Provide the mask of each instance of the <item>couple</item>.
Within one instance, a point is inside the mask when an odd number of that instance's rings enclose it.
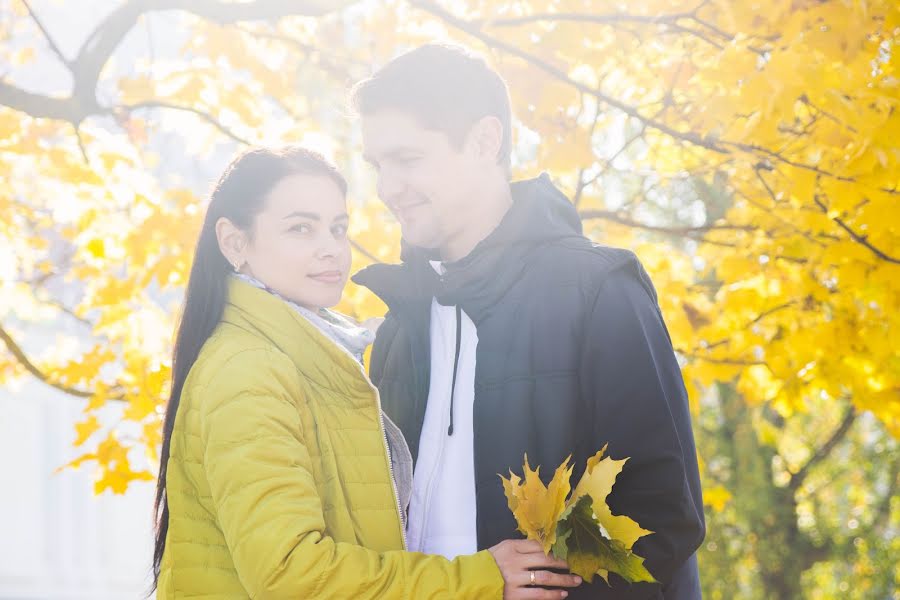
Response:
[[[696,454],[683,382],[650,280],[633,253],[594,244],[584,237],[576,209],[546,176],[510,184],[511,120],[507,86],[483,60],[459,48],[427,44],[395,59],[352,92],[362,127],[365,157],[377,171],[379,196],[402,224],[402,265],[371,265],[353,278],[386,301],[387,319],[360,325],[328,309],[339,301],[351,264],[345,179],[319,155],[299,148],[250,150],[233,161],[214,188],[196,250],[174,352],[172,393],[166,413],[158,494],[154,579],[159,598],[552,598],[693,599],[701,597],[695,553],[705,534]],[[660,584],[628,584],[615,576],[589,584],[566,572],[566,563],[544,555],[539,544],[520,539],[498,475],[521,471],[525,454],[548,475],[571,453],[576,468],[606,444],[613,458],[630,457],[608,501],[615,514],[625,513],[653,532],[634,546]],[[362,366],[363,354],[374,341],[369,375]]]

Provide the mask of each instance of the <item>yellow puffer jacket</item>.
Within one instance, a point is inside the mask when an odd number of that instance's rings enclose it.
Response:
[[[232,278],[223,319],[202,350],[185,383],[173,433],[167,479],[169,526],[157,598],[359,599],[502,598],[503,578],[488,551],[451,560],[406,551],[381,421],[378,395],[358,363],[276,296]]]

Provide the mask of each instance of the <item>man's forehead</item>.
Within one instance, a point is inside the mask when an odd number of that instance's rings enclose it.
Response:
[[[438,132],[429,129],[424,126],[413,116],[395,111],[386,111],[361,116],[363,140],[367,155],[394,153],[409,148],[419,147],[430,142]]]

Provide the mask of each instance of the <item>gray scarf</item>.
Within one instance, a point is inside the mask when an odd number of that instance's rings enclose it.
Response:
[[[336,312],[324,308],[314,311],[300,305],[282,296],[253,277],[242,273],[235,273],[233,276],[253,286],[264,290],[281,299],[329,338],[340,346],[347,350],[358,362],[362,363],[365,350],[372,344],[375,338],[375,333],[362,326],[355,324],[348,318]]]

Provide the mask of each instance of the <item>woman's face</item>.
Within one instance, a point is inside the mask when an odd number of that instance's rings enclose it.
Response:
[[[351,250],[347,235],[348,217],[345,198],[337,184],[329,176],[294,174],[281,179],[266,197],[263,210],[257,216],[239,259],[243,261],[242,272],[252,276],[281,295],[299,304],[312,309],[333,306],[339,302],[348,277],[351,263]]]

